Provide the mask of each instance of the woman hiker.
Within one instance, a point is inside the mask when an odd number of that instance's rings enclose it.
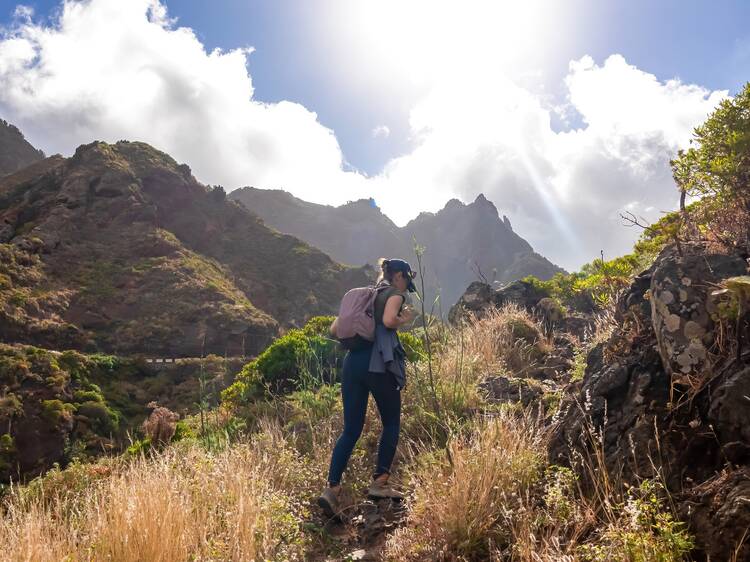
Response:
[[[414,313],[410,307],[404,307],[407,291],[416,292],[413,280],[415,275],[407,262],[399,259],[381,259],[381,273],[376,286],[379,291],[374,303],[374,316],[376,328],[375,341],[357,349],[348,351],[344,360],[341,386],[344,415],[344,428],[333,449],[328,476],[328,486],[318,499],[318,503],[330,518],[339,514],[339,499],[341,477],[362,431],[365,419],[369,394],[373,395],[382,423],[382,431],[378,447],[377,465],[368,492],[369,497],[401,499],[401,494],[388,485],[391,465],[394,457],[400,432],[401,390],[405,383],[403,349],[398,341],[397,328],[413,321]],[[331,327],[331,336],[336,337],[337,319]]]

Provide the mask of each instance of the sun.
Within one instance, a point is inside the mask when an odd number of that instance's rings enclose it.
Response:
[[[352,0],[338,5],[335,17],[344,29],[346,39],[341,46],[345,56],[359,56],[364,66],[363,72],[387,73],[397,79],[415,82],[434,81],[451,72],[484,69],[501,70],[511,65],[524,64],[524,59],[545,45],[544,38],[551,30],[553,6],[557,3],[532,0],[511,2],[507,1],[467,0],[460,2],[417,0]]]

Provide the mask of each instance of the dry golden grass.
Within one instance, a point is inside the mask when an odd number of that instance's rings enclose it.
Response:
[[[470,438],[452,440],[449,445],[453,462],[453,467],[426,450],[418,462],[411,481],[414,491],[409,527],[394,535],[388,544],[388,557],[392,560],[423,560],[438,557],[450,560],[487,559],[495,544],[508,544],[512,539],[513,522],[521,511],[529,490],[540,477],[543,463],[544,435],[532,418],[515,418],[505,413],[478,423]]]
[[[125,464],[75,497],[65,495],[25,497],[22,489],[14,491],[6,502],[6,512],[0,523],[0,551],[4,560],[15,561],[105,560],[130,561],[234,560],[239,561],[275,559],[293,560],[302,558],[303,543],[299,525],[301,507],[294,495],[300,495],[299,480],[307,476],[306,469],[276,428],[269,427],[252,442],[237,444],[219,453],[208,453],[196,445],[173,447],[151,458],[142,458]]]

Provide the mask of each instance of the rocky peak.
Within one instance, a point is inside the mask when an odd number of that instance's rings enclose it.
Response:
[[[481,192],[475,199],[472,205],[477,207],[481,209],[486,209],[491,212],[497,216],[498,212],[496,207],[493,202],[492,202],[485,197]]]
[[[502,220],[504,225],[511,231],[513,231],[511,223],[509,219],[506,215],[503,215]]]
[[[31,145],[24,137],[20,130],[12,124],[0,119],[0,177],[13,173],[27,166],[44,158],[44,153]]]
[[[445,309],[458,299],[468,284],[477,278],[477,267],[486,275],[504,282],[534,274],[544,280],[561,270],[534,252],[530,245],[513,231],[507,218],[501,220],[495,205],[481,194],[467,205],[454,197],[438,212],[423,212],[403,227],[398,227],[367,198],[336,207],[305,202],[286,193],[283,198],[275,191],[246,188],[232,193],[228,197],[240,201],[274,228],[300,237],[346,264],[374,263],[380,257],[400,256],[413,260],[413,240],[427,248],[426,261],[429,272],[426,289],[434,295],[439,286]]]

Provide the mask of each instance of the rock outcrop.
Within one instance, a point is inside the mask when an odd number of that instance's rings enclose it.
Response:
[[[455,323],[470,317],[482,318],[489,310],[499,309],[508,304],[516,305],[538,316],[544,323],[549,333],[554,327],[582,339],[593,330],[592,305],[588,302],[583,302],[583,309],[587,312],[571,311],[564,311],[554,299],[550,299],[545,292],[533,284],[523,280],[518,280],[506,285],[497,284],[491,285],[478,281],[471,283],[455,305],[450,309],[448,317],[450,322]]]
[[[713,367],[712,348],[717,342],[714,319],[716,307],[711,295],[721,280],[744,274],[747,269],[746,261],[737,256],[692,254],[680,255],[672,248],[657,260],[657,265],[652,274],[651,295],[652,318],[658,347],[667,373],[676,383],[702,380],[709,376]]]
[[[599,447],[609,472],[631,482],[641,478],[661,478],[672,492],[678,512],[694,532],[699,550],[712,560],[725,559],[741,541],[750,517],[747,492],[750,463],[750,401],[750,367],[736,364],[723,350],[720,335],[727,332],[711,314],[711,291],[722,279],[743,273],[747,265],[740,257],[713,254],[701,248],[683,248],[683,255],[670,246],[659,256],[651,268],[636,278],[629,289],[618,298],[615,317],[619,325],[608,340],[594,347],[588,355],[584,379],[562,403],[561,416],[549,449],[552,462],[576,464],[575,456]],[[750,559],[750,545],[740,547],[738,560]]]
[[[542,300],[548,296],[531,283],[521,280],[517,280],[504,286],[497,284],[495,286],[479,281],[472,282],[467,288],[456,304],[449,311],[449,321],[456,322],[470,315],[481,317],[489,310],[498,309],[507,304],[513,304],[532,312]]]

